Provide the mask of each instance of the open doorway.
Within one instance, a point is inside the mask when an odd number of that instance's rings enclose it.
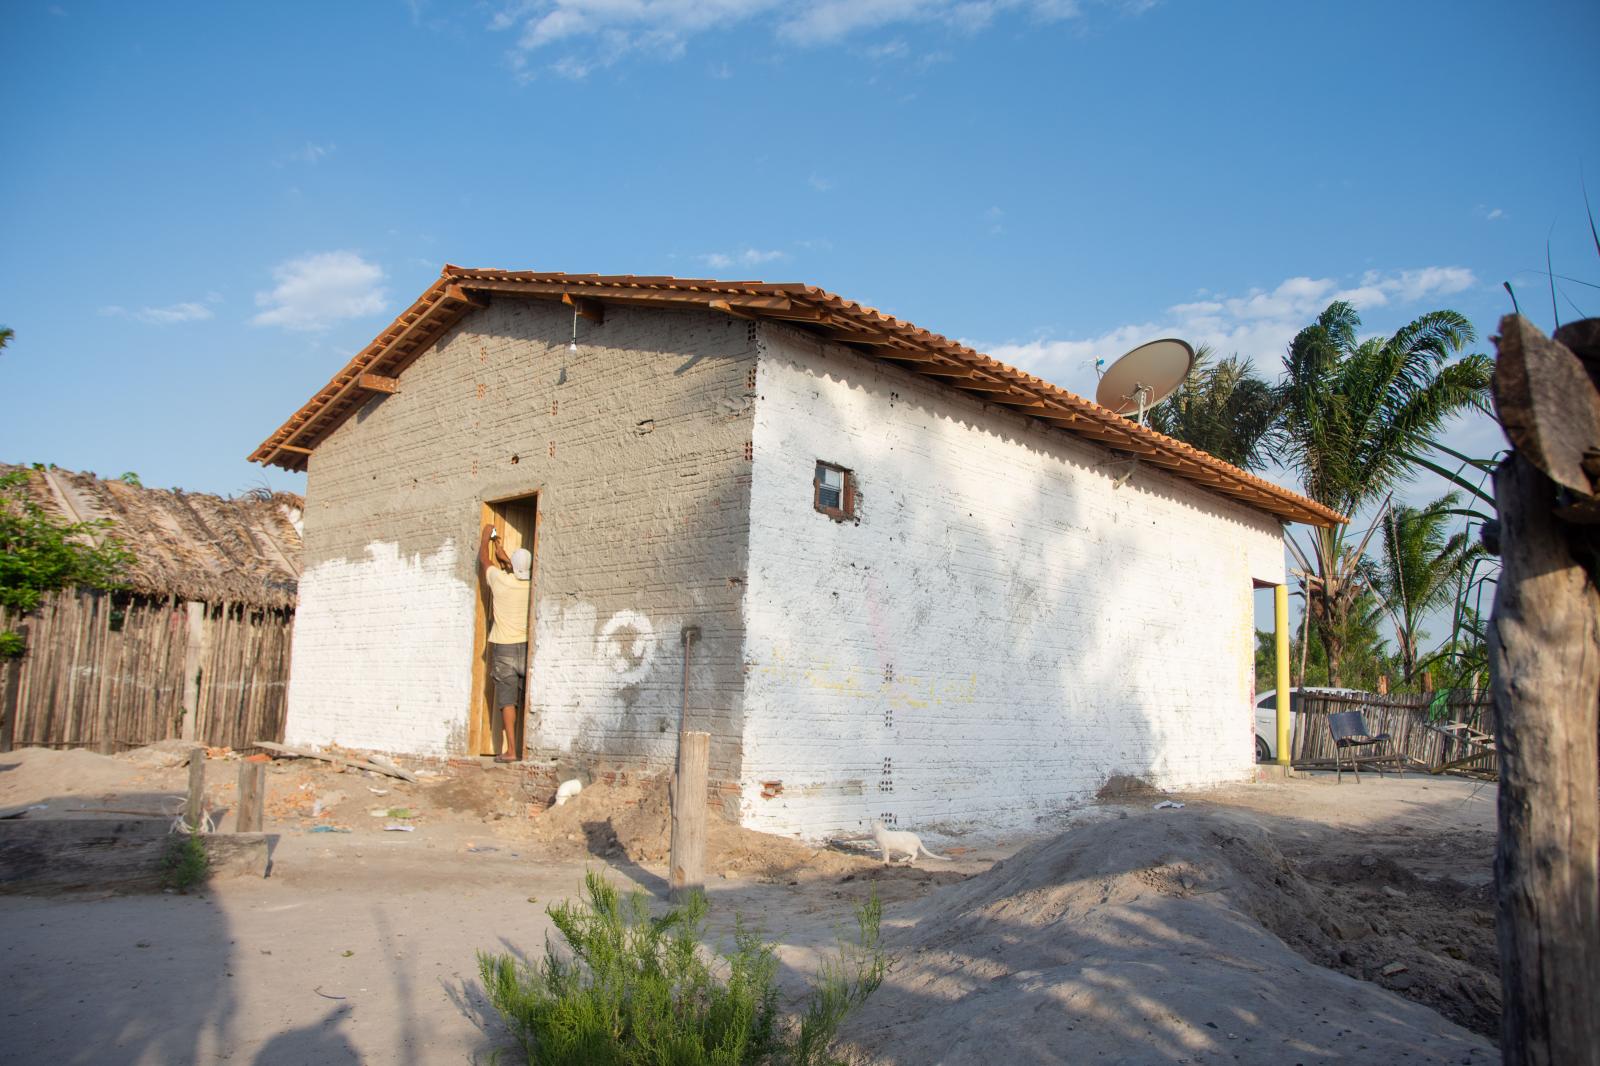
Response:
[[[487,640],[491,614],[489,591],[479,575],[475,615],[473,668],[468,736],[469,753],[480,756],[500,754],[501,733],[493,720],[498,711],[493,705],[493,685],[490,672],[490,648]],[[519,548],[527,548],[533,556],[532,582],[536,590],[538,570],[537,530],[538,515],[537,494],[483,502],[479,525],[494,524],[507,556]],[[525,729],[531,690],[525,683],[522,708],[517,716],[516,754],[525,752]],[[525,678],[531,679],[536,594],[530,589],[527,628],[529,636]]]

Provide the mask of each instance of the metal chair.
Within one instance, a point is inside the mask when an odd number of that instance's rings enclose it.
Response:
[[[1350,748],[1348,756],[1353,771],[1359,784],[1359,765],[1361,758],[1355,749],[1371,747],[1387,743],[1390,749],[1389,755],[1368,756],[1367,760],[1383,774],[1382,761],[1389,759],[1398,759],[1391,736],[1386,733],[1371,736],[1361,711],[1338,712],[1327,715],[1328,727],[1333,741],[1336,770],[1336,782],[1342,783],[1342,753]],[[1403,762],[1398,765],[1403,778]]]

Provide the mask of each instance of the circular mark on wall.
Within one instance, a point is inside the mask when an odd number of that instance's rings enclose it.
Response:
[[[656,638],[648,618],[637,611],[625,610],[616,612],[600,631],[597,649],[601,658],[624,684],[633,683],[643,678],[648,671],[656,650]]]

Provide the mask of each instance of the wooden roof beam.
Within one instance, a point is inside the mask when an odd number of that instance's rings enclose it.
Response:
[[[559,299],[568,294],[612,302],[632,302],[705,306],[716,300],[749,309],[772,310],[787,310],[793,305],[786,297],[724,292],[712,289],[692,290],[660,288],[653,289],[645,285],[575,285],[569,280],[564,282],[483,280],[460,278],[459,285],[470,291]]]
[[[377,352],[327,400],[321,411],[291,431],[263,462],[270,462],[290,444],[329,412],[329,408],[345,398],[360,380],[360,373],[372,371],[386,352]],[[439,311],[436,304],[428,309],[435,314],[426,314],[414,320],[388,347],[396,347],[406,338],[418,335],[430,324],[437,325],[440,333],[463,315],[465,309]],[[407,357],[391,368],[391,375],[395,376],[423,350],[419,347]],[[442,324],[436,319],[436,315],[444,315]]]
[[[563,304],[572,307],[578,316],[597,325],[602,324],[604,320],[604,307],[602,303],[596,300],[584,297],[576,296],[571,293],[564,293],[561,298]]]
[[[480,308],[488,306],[489,298],[481,293],[472,292],[458,284],[446,285],[441,298]]]
[[[843,343],[873,346],[893,346],[903,343],[899,338],[884,334],[849,330],[828,327],[822,330],[821,335],[830,340]]]

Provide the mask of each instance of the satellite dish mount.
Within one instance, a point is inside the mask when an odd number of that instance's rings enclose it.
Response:
[[[1186,341],[1175,338],[1163,338],[1138,346],[1113,363],[1100,378],[1095,398],[1098,404],[1124,416],[1133,415],[1141,426],[1145,424],[1147,412],[1170,396],[1187,377],[1193,367],[1195,351]]]

